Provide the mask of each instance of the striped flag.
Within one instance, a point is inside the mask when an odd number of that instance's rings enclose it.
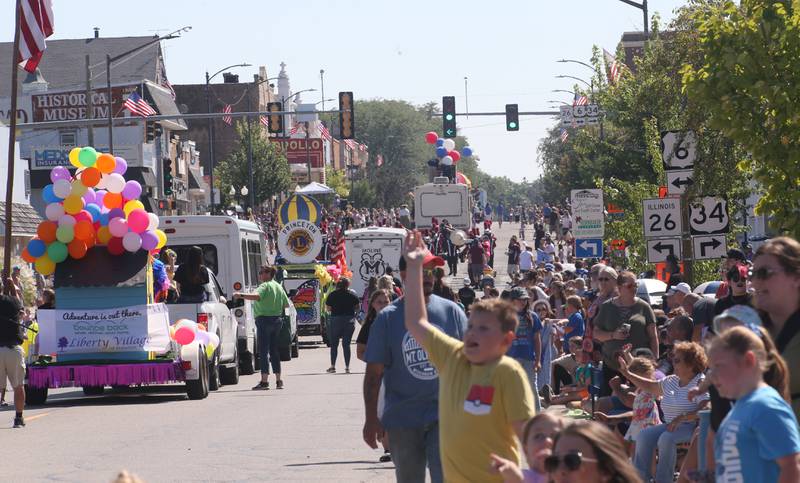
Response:
[[[173,100],[177,99],[176,98],[176,94],[174,89],[170,82],[165,78],[162,81],[161,85],[170,91],[170,94]]]
[[[619,81],[621,74],[621,66],[614,55],[613,55],[603,48],[604,57],[607,71],[608,79],[609,83],[615,84]]]
[[[51,0],[21,0],[20,23],[20,35],[19,50],[16,61],[28,72],[34,73],[46,47],[45,39],[53,35],[53,16]]]
[[[346,146],[350,148],[350,150],[354,151],[358,150],[358,143],[355,141],[351,139],[345,139],[344,141],[346,145]]]
[[[565,143],[567,140],[569,136],[567,129],[562,128],[560,134],[560,139],[562,143]]]
[[[260,115],[259,118],[260,123],[265,126],[268,126],[269,121],[268,120],[266,116],[262,115]]]
[[[367,150],[367,145],[365,144],[359,144],[358,148],[360,152],[366,152]]]
[[[322,122],[318,122],[318,129],[320,133],[321,138],[330,140],[332,137],[329,131]]]
[[[573,106],[584,106],[589,104],[588,98],[585,96],[576,92],[575,91],[574,96]]]
[[[227,115],[222,117],[223,122],[229,125],[229,126],[232,125],[232,117]],[[232,108],[230,104],[226,104],[222,112],[226,114],[230,114],[232,112]]]
[[[290,130],[290,135],[294,135],[295,134],[299,131],[303,129],[303,125],[302,125],[299,123],[295,123],[293,127]]]
[[[346,256],[345,241],[344,230],[337,226],[334,236],[334,248],[332,252],[331,258],[331,262],[342,267],[346,262]]]
[[[133,91],[124,102],[124,106],[131,114],[143,117],[147,117],[158,113],[135,91]]]
[[[380,167],[381,166],[383,165],[384,159],[383,161],[383,156],[380,154],[379,153],[376,157],[376,166]]]

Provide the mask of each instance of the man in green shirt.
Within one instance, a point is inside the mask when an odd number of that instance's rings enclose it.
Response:
[[[269,266],[262,266],[259,272],[259,279],[262,283],[253,294],[234,293],[233,297],[253,301],[253,309],[257,331],[258,352],[260,360],[261,374],[261,382],[252,389],[255,390],[269,390],[268,380],[270,363],[275,374],[277,389],[283,389],[283,381],[281,377],[281,363],[279,349],[279,336],[283,321],[284,310],[289,304],[289,300],[282,286],[275,280],[276,268]]]

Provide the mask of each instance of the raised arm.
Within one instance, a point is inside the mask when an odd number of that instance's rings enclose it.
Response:
[[[662,396],[663,394],[659,381],[644,378],[628,371],[627,365],[622,357],[618,357],[618,361],[621,374],[634,384],[638,388],[651,394],[656,397]]]
[[[422,271],[426,250],[421,233],[416,230],[407,233],[403,252],[406,261],[405,298],[405,327],[417,341],[421,344],[434,329],[427,319],[427,312],[422,283],[423,276]]]

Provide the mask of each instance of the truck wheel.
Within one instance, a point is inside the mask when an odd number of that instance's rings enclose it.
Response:
[[[220,368],[220,376],[221,382],[225,385],[234,385],[238,384],[239,380],[239,359],[238,346],[235,352],[234,361],[229,365]]]
[[[199,352],[199,377],[195,380],[187,380],[186,383],[187,396],[192,400],[197,400],[206,398],[208,395],[208,365],[204,351],[200,347]]]
[[[48,388],[46,387],[44,388],[32,387],[26,384],[25,387],[25,400],[26,406],[35,406],[44,405],[47,399],[48,395]]]
[[[221,385],[220,376],[219,353],[219,347],[215,349],[215,350],[209,363],[209,368],[208,372],[209,374],[208,389],[211,391],[217,391]]]
[[[104,391],[104,386],[83,386],[82,388],[84,395],[89,396],[93,396],[102,395]]]
[[[295,358],[299,357],[299,345],[298,336],[296,333],[291,347],[291,358]]]

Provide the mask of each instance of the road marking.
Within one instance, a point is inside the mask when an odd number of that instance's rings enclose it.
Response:
[[[25,417],[25,421],[27,422],[40,418],[44,417],[52,413],[44,413],[42,414],[35,415],[33,416],[27,416]]]

